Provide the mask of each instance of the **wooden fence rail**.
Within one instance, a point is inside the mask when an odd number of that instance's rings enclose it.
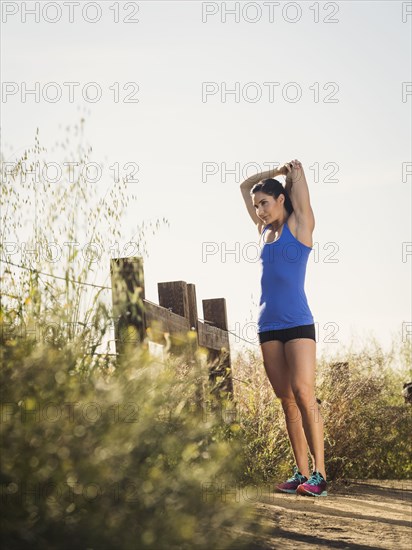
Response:
[[[229,399],[233,399],[233,389],[226,305],[225,298],[206,299],[202,300],[204,322],[198,319],[195,285],[184,281],[158,282],[159,306],[145,299],[145,290],[143,260],[141,257],[111,259],[110,266],[112,290],[113,315],[115,327],[116,354],[122,354],[128,344],[144,345],[148,340],[160,344],[166,344],[165,336],[169,338],[170,353],[179,354],[188,345],[188,333],[195,332],[195,337],[191,340],[193,353],[198,346],[206,349],[209,372],[209,380],[213,386],[215,394],[219,397],[224,393]]]

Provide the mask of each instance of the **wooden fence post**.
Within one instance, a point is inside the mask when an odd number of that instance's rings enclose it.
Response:
[[[168,309],[173,313],[180,316],[186,320],[188,325],[190,320],[189,299],[187,285],[186,281],[174,281],[170,282],[158,282],[158,293],[159,305],[164,308]],[[170,336],[170,353],[179,353],[183,343],[183,345],[187,342],[186,335],[178,334],[178,339],[174,338],[173,332]],[[189,326],[187,330],[191,330]]]
[[[198,319],[197,308],[196,293],[195,284],[191,283],[187,284],[187,288],[189,307],[189,320],[191,328],[198,330]]]
[[[215,299],[206,299],[202,300],[203,310],[203,314],[205,321],[226,332],[225,345],[219,351],[214,349],[209,350],[209,356],[208,358],[211,363],[211,368],[209,378],[215,384],[217,377],[223,377],[220,383],[217,384],[214,391],[219,398],[221,392],[226,392],[229,399],[233,399],[233,385],[231,373],[231,363],[228,330],[226,303],[225,298],[219,298]]]
[[[199,346],[198,318],[197,307],[196,289],[193,283],[187,283],[187,289],[189,308],[189,322],[191,329],[196,331],[196,338],[193,342],[192,349],[192,358],[189,360],[193,367],[197,369],[199,383],[197,385],[195,397],[197,406],[199,411],[203,410],[204,403],[205,399],[206,383],[201,363],[195,356]]]
[[[145,322],[143,301],[145,297],[143,263],[143,259],[139,257],[131,258],[119,258],[111,259],[110,265],[112,292],[113,317],[115,329],[115,341],[117,354],[122,354],[128,344],[138,344],[143,343],[145,336]]]
[[[176,281],[172,282],[162,282],[158,283],[159,306],[171,309],[173,313],[180,315],[188,321],[188,331],[196,330],[196,337],[192,339],[184,339],[185,349],[185,359],[187,363],[192,368],[197,368],[197,364],[195,356],[198,346],[198,334],[197,336],[198,323],[196,297],[196,290],[194,284],[188,284],[184,281]],[[201,371],[199,370],[199,379],[196,387],[195,400],[195,404],[201,411],[203,404],[204,396],[203,379]],[[181,350],[181,346],[176,346],[171,348],[171,353]]]

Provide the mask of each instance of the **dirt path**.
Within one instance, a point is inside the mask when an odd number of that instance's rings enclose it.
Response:
[[[330,483],[327,497],[314,498],[274,493],[261,497],[256,504],[256,513],[268,530],[267,536],[254,537],[249,533],[243,533],[250,541],[250,550],[288,549],[320,549],[331,548],[352,550],[357,549],[363,550],[382,549],[410,550],[412,546],[412,481],[396,481],[367,480],[363,481],[351,481],[338,485]]]

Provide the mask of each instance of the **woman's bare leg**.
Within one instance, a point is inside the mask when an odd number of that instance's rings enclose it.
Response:
[[[287,430],[291,444],[296,463],[300,472],[307,477],[309,477],[308,446],[307,440],[304,431],[302,421],[302,416],[294,398],[281,399],[282,406],[285,416]]]
[[[271,341],[261,344],[264,365],[267,375],[276,395],[281,401],[285,417],[287,429],[296,463],[300,472],[309,478],[308,450],[308,446],[302,423],[302,417],[298,407],[292,390],[290,373],[288,365],[286,361],[284,350],[284,344],[280,341]]]
[[[291,377],[290,382],[295,401],[301,413],[304,432],[312,455],[315,462],[313,469],[319,471],[326,480],[326,475],[324,461],[324,437],[323,420],[315,396],[316,347],[316,341],[306,338],[301,338],[288,341],[284,345],[285,355]]]

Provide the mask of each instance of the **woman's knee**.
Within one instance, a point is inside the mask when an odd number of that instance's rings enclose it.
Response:
[[[300,417],[300,413],[299,408],[293,395],[294,394],[286,396],[280,397],[281,404],[286,418],[290,420],[298,420]]]
[[[294,387],[292,389],[295,401],[299,407],[311,407],[314,405],[315,399],[313,388],[304,386]]]

